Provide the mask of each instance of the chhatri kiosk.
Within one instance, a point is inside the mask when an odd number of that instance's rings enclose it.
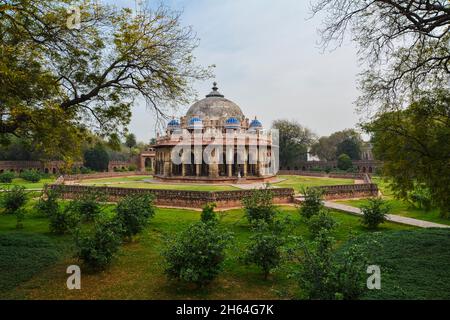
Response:
[[[180,119],[173,119],[168,123],[165,135],[157,137],[157,142],[153,147],[155,151],[155,179],[179,182],[237,183],[239,182],[268,181],[276,175],[277,167],[277,150],[272,133],[264,130],[262,123],[256,119],[250,121],[245,116],[239,106],[226,98],[219,91],[215,82],[212,91],[206,97],[191,106],[185,116]]]

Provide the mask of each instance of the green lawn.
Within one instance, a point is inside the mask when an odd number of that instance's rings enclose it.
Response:
[[[450,225],[450,219],[440,217],[439,211],[436,208],[428,212],[422,209],[416,208],[406,201],[400,200],[394,198],[391,190],[390,190],[387,182],[379,178],[374,178],[374,182],[378,185],[380,189],[383,194],[383,198],[386,200],[390,207],[390,213],[392,214],[428,221],[443,224]],[[356,207],[360,207],[363,205],[367,204],[368,200],[366,199],[361,199],[359,200],[348,200],[336,201],[336,202],[350,205]]]
[[[0,182],[0,189],[3,188],[8,187],[12,185],[17,185],[25,187],[27,189],[43,189],[44,185],[53,183],[57,179],[53,178],[49,178],[41,179],[39,182],[35,183],[30,182],[25,180],[21,178],[15,178],[11,184],[1,184]]]
[[[0,298],[27,299],[279,299],[294,298],[298,292],[295,280],[287,277],[295,269],[295,265],[289,264],[274,273],[268,280],[264,281],[261,272],[257,268],[245,266],[238,260],[244,246],[248,243],[251,232],[242,210],[232,210],[221,213],[221,227],[226,228],[234,233],[235,239],[232,247],[228,250],[224,271],[211,285],[199,291],[176,283],[169,282],[163,273],[162,260],[160,254],[164,237],[169,237],[181,231],[190,224],[199,220],[200,213],[196,211],[176,209],[164,209],[160,208],[145,231],[138,236],[133,243],[123,245],[119,257],[107,271],[95,274],[82,273],[82,291],[70,291],[65,288],[67,277],[66,270],[67,266],[80,263],[73,258],[71,247],[71,236],[56,237],[48,234],[48,220],[30,213],[24,221],[25,228],[20,233],[15,230],[15,217],[0,215],[0,239],[7,239],[0,242],[0,253],[0,282],[5,283],[0,289]],[[332,215],[341,223],[335,235],[340,244],[347,241],[351,234],[361,234],[370,232],[360,225],[359,217],[333,211]],[[291,234],[309,237],[305,223],[301,221],[295,207],[280,207],[281,215],[290,215],[296,225]],[[38,237],[43,244],[39,250],[28,250],[36,242],[26,242],[19,239],[19,243],[6,240],[27,237]],[[412,228],[387,222],[379,231],[408,230]],[[41,263],[34,269],[30,268],[30,261],[35,254]],[[13,243],[9,248],[5,243]]]
[[[364,294],[364,299],[429,299],[433,300],[440,299],[450,300],[450,275],[448,271],[450,267],[450,230],[444,229],[418,229],[416,230],[389,232],[383,233],[382,236],[374,234],[366,234],[353,240],[358,243],[364,242],[362,238],[375,238],[380,245],[373,259],[370,263],[379,266],[381,271],[381,290],[369,290]],[[368,253],[373,252],[373,248],[366,247]]]
[[[286,179],[286,180],[272,185],[281,188],[293,188],[297,192],[301,192],[302,188],[307,187],[327,186],[336,185],[347,185],[354,184],[354,180],[350,179],[340,179],[319,177],[315,177],[297,176],[288,175],[286,176],[278,176],[279,179]]]

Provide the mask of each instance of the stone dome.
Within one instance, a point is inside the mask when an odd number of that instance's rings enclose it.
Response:
[[[217,83],[214,83],[213,91],[209,94],[203,99],[193,104],[188,111],[186,115],[187,119],[194,117],[199,117],[202,119],[212,119],[229,118],[234,117],[238,119],[243,119],[244,115],[242,111],[238,105],[231,101],[227,99],[219,92],[217,87]]]

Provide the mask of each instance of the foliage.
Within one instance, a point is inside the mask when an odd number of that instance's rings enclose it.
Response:
[[[312,145],[310,152],[312,154],[319,157],[321,160],[332,161],[337,160],[339,156],[343,153],[350,155],[356,159],[360,159],[361,149],[363,141],[360,133],[359,133],[353,129],[347,129],[345,130],[336,132],[327,137],[326,136],[319,138],[317,142]]]
[[[386,214],[388,214],[390,210],[389,206],[386,203],[382,198],[372,198],[374,199],[369,199],[366,205],[361,206],[361,210],[363,214],[362,220],[362,224],[366,226],[370,229],[377,229],[378,225],[386,221]]]
[[[216,223],[218,222],[218,218],[217,215],[214,210],[217,206],[215,203],[212,203],[205,205],[203,208],[201,216],[201,221],[205,223]]]
[[[23,221],[25,217],[25,210],[23,207],[19,209],[15,212],[16,220],[16,229],[23,229]]]
[[[127,135],[126,136],[125,144],[130,150],[137,145],[136,136],[134,134],[131,133]]]
[[[15,214],[24,207],[28,200],[28,196],[26,191],[24,187],[20,186],[14,186],[10,188],[3,190],[0,201],[0,205],[4,210],[5,214]]]
[[[59,207],[58,200],[60,196],[59,192],[55,190],[51,189],[47,189],[41,196],[38,201],[35,205],[35,211],[42,216],[49,216],[59,210]]]
[[[215,224],[209,223],[199,222],[192,225],[180,234],[168,241],[162,253],[166,261],[165,272],[169,278],[180,280],[197,284],[199,286],[203,286],[209,283],[221,272],[223,263],[225,256],[224,250],[229,244],[232,237],[230,233],[219,229]]]
[[[15,176],[14,172],[9,172],[7,171],[0,174],[0,183],[11,183]]]
[[[279,130],[280,162],[280,168],[288,168],[286,167],[294,168],[301,160],[306,161],[308,149],[314,141],[315,136],[309,129],[304,127],[295,121],[289,120],[275,120],[272,125],[273,129]]]
[[[263,189],[257,189],[253,190],[250,196],[243,198],[242,203],[245,209],[245,213],[246,217],[250,224],[258,223],[260,220],[264,221],[269,224],[273,222],[276,214],[276,208],[273,203],[273,192],[268,188]]]
[[[250,238],[250,243],[246,249],[243,258],[244,264],[255,264],[263,270],[264,278],[267,279],[271,271],[279,267],[282,261],[282,247],[286,241],[285,237],[281,233],[279,228],[273,228],[264,221],[260,221],[255,227],[254,233]]]
[[[422,93],[423,97],[413,103],[405,110],[389,112],[381,115],[371,123],[365,125],[365,129],[373,135],[373,144],[376,157],[384,162],[383,174],[392,180],[391,187],[396,196],[404,200],[408,200],[408,193],[415,190],[416,186],[420,185],[428,189],[432,201],[440,210],[441,214],[444,218],[450,214],[450,133],[450,90],[439,90],[438,91]]]
[[[323,198],[323,191],[317,188],[303,188],[302,193],[304,197],[304,201],[301,204],[299,210],[301,216],[307,219],[309,219],[313,216],[318,214],[324,208],[323,201],[322,196]]]
[[[69,209],[73,214],[78,215],[85,221],[92,221],[101,214],[104,209],[104,204],[106,201],[106,195],[98,191],[91,190],[83,193],[77,196],[69,205],[68,211]]]
[[[313,242],[308,244],[302,240],[300,242],[301,253],[300,260],[300,269],[298,275],[299,283],[305,298],[311,299],[330,300],[339,299],[352,300],[357,299],[363,294],[366,282],[366,274],[367,262],[370,258],[368,253],[364,252],[362,244],[354,244],[341,253],[337,256],[334,250],[335,239],[329,235],[329,231],[322,229]]]
[[[420,209],[422,209],[428,212],[429,211],[433,208],[433,202],[432,204],[431,194],[428,188],[424,187],[425,186],[416,185],[414,189],[408,193],[408,197],[412,203]]]
[[[0,43],[0,94],[2,98],[1,113],[6,116],[0,118],[0,140],[6,135],[16,135],[29,138],[31,142],[49,158],[56,156],[71,158],[77,157],[80,143],[87,135],[87,128],[95,128],[99,134],[113,136],[129,123],[131,116],[131,107],[135,99],[141,97],[160,116],[166,111],[162,106],[172,106],[186,103],[193,94],[191,80],[209,78],[210,72],[198,66],[193,55],[197,40],[192,30],[181,25],[179,13],[170,11],[162,5],[154,10],[145,7],[137,16],[128,9],[119,9],[98,3],[92,5],[73,0],[39,1],[38,0],[7,2],[7,9],[1,9],[0,32],[3,36]],[[74,24],[75,14],[66,10],[71,7],[80,7],[81,25]]]
[[[0,234],[0,271],[0,293],[11,290],[21,283],[30,279],[44,268],[51,265],[57,261],[60,255],[58,248],[55,245],[48,237],[41,235],[29,233],[15,232],[6,234]]]
[[[103,270],[110,265],[113,259],[116,255],[122,242],[121,237],[121,228],[115,221],[103,220],[98,219],[95,223],[93,229],[87,232],[82,232],[78,230],[75,237],[75,244],[76,256],[84,262],[89,267],[94,270]]]
[[[341,154],[338,158],[337,165],[340,170],[344,170],[345,171],[350,169],[354,166],[353,165],[351,158],[346,154]]]
[[[25,180],[30,182],[35,183],[39,182],[41,179],[41,174],[36,170],[26,170],[21,173],[20,172],[20,177]]]
[[[339,160],[339,156],[343,154],[344,154],[348,155],[351,160],[360,160],[361,158],[361,140],[356,136],[352,136],[346,138],[341,142],[337,145],[336,155],[338,155],[338,162]]]
[[[312,216],[311,216],[307,223],[308,224],[308,228],[313,238],[317,238],[321,230],[325,229],[326,231],[331,232],[335,230],[337,228],[338,224],[336,220],[331,216],[327,210],[323,209],[317,214]]]
[[[80,221],[80,216],[75,212],[70,210],[70,206],[63,209],[58,206],[48,213],[49,223],[49,228],[50,232],[56,234],[61,235],[74,232],[79,225]]]
[[[108,152],[107,152],[105,147],[101,143],[97,143],[93,148],[89,149],[84,152],[84,165],[88,168],[95,171],[103,172],[108,170],[109,161],[110,161]]]
[[[382,110],[396,110],[404,102],[416,97],[421,90],[425,90],[448,87],[448,78],[450,71],[450,48],[448,44],[450,39],[448,1],[427,1],[417,0],[405,1],[387,0],[363,1],[341,0],[337,2],[332,0],[315,0],[312,9],[313,13],[324,17],[323,26],[320,30],[324,47],[334,43],[340,46],[348,31],[352,33],[351,37],[359,46],[359,56],[367,67],[360,75],[360,86],[363,94],[357,102],[360,110],[365,112],[368,107],[378,107]]]
[[[123,236],[129,239],[143,230],[148,225],[149,219],[155,215],[154,196],[147,194],[141,195],[128,195],[119,201],[115,209],[117,222],[122,226]]]

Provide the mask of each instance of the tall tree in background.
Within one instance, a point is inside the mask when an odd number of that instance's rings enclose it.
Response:
[[[273,129],[279,130],[279,148],[280,152],[279,156],[280,160],[280,167],[284,168],[288,167],[293,168],[301,161],[306,161],[309,148],[315,140],[316,136],[309,129],[304,127],[295,121],[285,120],[275,120],[272,125]]]
[[[0,141],[6,144],[12,135],[27,138],[51,158],[56,155],[74,157],[78,149],[77,145],[89,129],[105,137],[116,134],[128,125],[131,115],[131,107],[136,98],[142,97],[159,117],[164,117],[168,107],[187,103],[193,95],[191,80],[204,79],[210,75],[208,70],[200,67],[196,64],[193,54],[198,42],[191,29],[181,26],[179,14],[162,7],[144,10],[136,17],[127,9],[117,9],[88,2],[80,8],[81,22],[77,28],[71,28],[68,24],[73,14],[67,14],[67,8],[79,5],[77,0],[51,0],[47,1],[29,0],[0,0]]]
[[[413,103],[406,110],[383,113],[372,122],[365,125],[365,129],[373,135],[372,141],[377,158],[384,161],[383,173],[392,178],[392,188],[398,197],[407,199],[410,191],[414,190],[417,184],[424,186],[429,189],[435,205],[439,207],[443,216],[449,216],[450,210],[450,90],[438,90],[432,93],[424,93],[421,99]]]
[[[96,171],[103,172],[108,170],[109,161],[110,161],[109,155],[105,147],[102,143],[97,143],[94,147],[89,149],[85,151],[84,156],[84,166],[88,168]]]
[[[375,105],[378,110],[392,110],[401,106],[406,106],[408,102],[415,99],[422,90],[431,90],[448,86],[450,71],[450,2],[446,0],[363,0],[359,1],[347,0],[317,0],[313,2],[312,10],[314,14],[326,13],[321,31],[323,47],[339,45],[343,42],[347,31],[351,32],[352,39],[359,44],[359,55],[361,62],[368,67],[360,76],[360,84],[363,93],[358,101],[360,110],[366,107]]]
[[[136,136],[132,133],[126,135],[125,145],[130,149],[130,153],[132,152],[132,148],[133,148],[137,145]]]
[[[332,161],[336,160],[342,154],[346,154],[351,157],[352,160],[356,160],[360,159],[361,153],[361,149],[363,142],[361,134],[353,129],[345,129],[347,130],[339,131],[334,133],[328,137],[321,137],[317,142],[313,144],[310,151],[312,155],[318,156],[321,160],[328,161]]]

